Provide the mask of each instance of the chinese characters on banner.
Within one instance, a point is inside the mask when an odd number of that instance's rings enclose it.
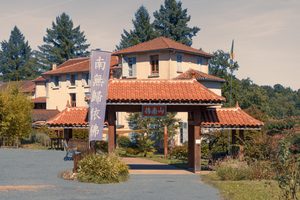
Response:
[[[166,115],[167,111],[167,110],[166,106],[156,105],[143,105],[142,108],[142,116],[145,117],[162,117]]]
[[[102,140],[102,135],[105,117],[106,107],[107,94],[108,90],[108,84],[110,69],[110,65],[111,53],[102,51],[94,50],[96,51],[92,51],[90,61],[91,84],[90,87],[90,106],[89,123],[90,127],[89,134],[89,141]]]

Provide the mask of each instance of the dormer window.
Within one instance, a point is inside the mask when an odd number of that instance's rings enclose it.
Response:
[[[154,55],[150,56],[151,74],[153,76],[158,76],[159,74],[159,56],[157,55]]]

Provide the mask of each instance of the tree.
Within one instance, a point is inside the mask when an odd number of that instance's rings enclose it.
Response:
[[[7,81],[25,80],[35,78],[38,72],[36,61],[34,57],[31,49],[29,45],[24,36],[19,29],[15,26],[11,32],[9,40],[1,42],[0,59],[0,73],[2,77],[2,80]]]
[[[15,84],[9,84],[5,90],[0,92],[0,137],[5,138],[7,142],[11,143],[11,144],[15,142],[20,140],[21,138],[28,137],[31,131],[31,125],[32,103],[30,99],[25,95],[19,91],[19,85],[14,83]]]
[[[126,48],[143,42],[148,41],[155,38],[157,35],[154,30],[153,26],[150,22],[150,16],[147,10],[144,6],[142,6],[136,11],[135,15],[135,19],[132,20],[133,26],[134,26],[133,30],[128,31],[124,30],[123,29],[123,33],[121,36],[121,40],[119,46],[116,47],[118,50]]]
[[[172,0],[165,0],[163,6],[162,4],[159,10],[160,11],[155,11],[153,15],[154,15],[155,19],[153,23],[155,30],[160,34],[158,35],[164,36],[170,38],[174,40],[190,46],[192,45],[192,37],[196,36],[196,34],[201,30],[197,27],[188,27],[188,23],[191,19],[191,16],[187,14],[187,9],[183,9],[182,7],[182,3],[180,1]]]
[[[90,53],[87,50],[90,45],[88,44],[84,34],[80,29],[80,25],[74,28],[72,19],[65,13],[62,13],[60,16],[56,17],[56,21],[52,23],[52,29],[48,28],[46,31],[46,35],[43,39],[45,44],[39,47],[40,52],[38,53],[39,61],[40,63],[49,68],[53,64],[60,64],[69,59],[79,57],[86,56]]]

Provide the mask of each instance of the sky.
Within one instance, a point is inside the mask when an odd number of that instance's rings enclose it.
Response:
[[[239,78],[249,78],[255,83],[261,85],[273,85],[278,83],[296,90],[300,89],[300,67],[299,63],[300,53],[300,0],[295,0],[182,0],[183,8],[187,8],[191,17],[190,26],[198,26],[201,30],[193,39],[193,47],[202,49],[211,53],[219,49],[230,51],[232,39],[235,39],[235,56],[241,68],[234,74]],[[0,0],[0,41],[8,40],[12,28],[17,25],[33,49],[42,44],[45,33],[57,16],[64,12],[70,15],[76,27],[80,25],[91,45],[90,49],[99,49],[113,51],[120,40],[120,36],[124,28],[128,30],[132,28],[132,20],[138,7],[144,4],[153,18],[152,12],[157,11],[164,0],[28,0],[24,1],[16,0]]]

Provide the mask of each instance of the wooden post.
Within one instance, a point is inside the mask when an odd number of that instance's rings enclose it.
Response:
[[[240,138],[239,145],[239,149],[238,156],[240,161],[243,161],[244,159],[244,130],[239,130],[239,140]]]
[[[108,114],[107,117],[108,115],[108,153],[113,153],[115,149],[116,145],[116,114],[115,112],[107,110]]]
[[[201,120],[201,116],[200,111],[194,111],[196,112],[191,112],[189,113],[188,124],[189,124],[188,129],[188,155],[189,153],[188,160],[188,165],[193,171],[194,172],[201,171],[201,143],[199,143],[201,138],[201,126],[200,128]]]
[[[166,125],[164,127],[164,157],[167,158],[168,154],[168,129]]]
[[[237,156],[237,152],[238,154],[237,149],[236,143],[237,139],[237,134],[235,129],[232,129],[231,132],[232,136],[231,134],[231,144],[232,142],[231,149],[231,153],[233,158],[236,158]]]

